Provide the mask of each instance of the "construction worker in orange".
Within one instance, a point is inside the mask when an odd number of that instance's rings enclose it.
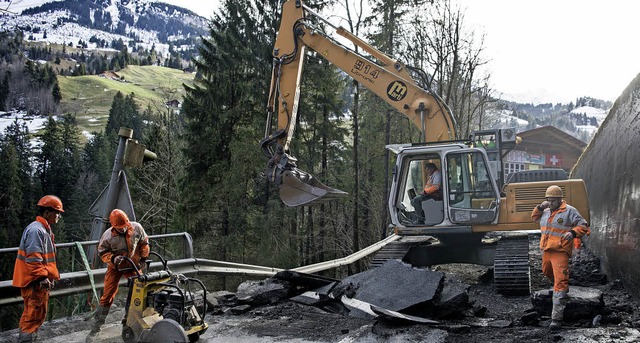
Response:
[[[93,337],[97,335],[105,321],[110,308],[113,303],[118,290],[118,285],[122,276],[129,277],[136,275],[136,270],[141,271],[150,252],[148,237],[142,225],[129,219],[126,213],[119,209],[114,209],[110,214],[110,221],[111,227],[104,232],[98,244],[97,252],[102,261],[108,264],[104,280],[104,290],[100,300],[99,306],[95,314],[90,333],[86,341],[91,342]],[[130,261],[136,264],[135,269]]]
[[[21,295],[24,300],[24,309],[19,322],[19,329],[18,342],[31,342],[35,341],[39,327],[43,324],[47,313],[50,289],[54,286],[55,281],[61,279],[56,262],[56,251],[54,243],[54,235],[50,226],[56,224],[64,211],[62,202],[58,197],[51,195],[46,195],[39,200],[37,204],[39,213],[35,221],[28,225],[23,232],[20,243],[15,263],[12,283],[14,287],[20,288]]]
[[[531,215],[532,220],[540,223],[541,230],[540,247],[542,251],[542,271],[545,276],[554,283],[553,292],[551,322],[549,328],[555,330],[561,328],[568,296],[569,286],[569,262],[574,245],[573,240],[584,236],[588,231],[588,225],[577,209],[569,205],[563,199],[563,191],[558,185],[552,185],[547,188],[545,195],[546,200],[534,208]]]

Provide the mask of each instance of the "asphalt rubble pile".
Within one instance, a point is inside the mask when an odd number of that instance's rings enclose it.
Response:
[[[337,280],[289,271],[280,272],[273,277],[264,280],[243,282],[238,288],[237,293],[217,292],[208,297],[214,299],[213,307],[217,313],[241,314],[260,306],[273,304],[287,300],[310,306],[315,306],[329,312],[347,315],[362,319],[375,319],[379,317],[393,321],[403,321],[430,324],[438,324],[437,319],[454,318],[470,314],[475,315],[469,300],[468,290],[469,286],[460,282],[453,282],[446,278],[444,273],[423,268],[415,268],[399,260],[389,260],[383,266],[350,276],[342,280]]]

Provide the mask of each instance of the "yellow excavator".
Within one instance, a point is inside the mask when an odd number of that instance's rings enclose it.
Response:
[[[438,95],[422,86],[423,72],[386,55],[343,28],[334,26],[299,0],[289,0],[283,2],[280,26],[273,51],[273,67],[265,136],[260,145],[268,160],[266,173],[270,181],[279,187],[281,200],[289,206],[311,205],[348,195],[342,191],[326,186],[310,174],[299,169],[295,158],[288,153],[296,126],[300,88],[306,48],[310,49],[336,66],[406,116],[420,130],[423,143],[390,145],[386,148],[398,155],[392,172],[388,208],[395,233],[404,236],[438,237],[440,250],[417,243],[411,244],[401,258],[415,265],[430,265],[442,263],[465,262],[487,265],[494,264],[494,274],[498,290],[504,293],[523,293],[529,291],[528,243],[524,241],[502,239],[502,245],[496,244],[487,248],[481,242],[487,232],[540,229],[538,224],[531,221],[530,215],[533,208],[543,201],[546,188],[554,184],[561,187],[567,200],[589,221],[589,210],[585,183],[581,180],[567,179],[565,171],[551,170],[528,171],[520,178],[509,177],[519,182],[505,182],[502,159],[516,144],[519,138],[514,129],[479,130],[466,140],[460,140],[456,133],[456,125],[450,109]],[[416,203],[411,200],[421,193],[428,177],[424,166],[434,163],[441,173],[441,196]],[[343,45],[315,26],[312,17],[329,25],[339,34],[368,55],[361,54]]]

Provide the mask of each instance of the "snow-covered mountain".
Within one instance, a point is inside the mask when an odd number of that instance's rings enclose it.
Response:
[[[21,29],[25,37],[33,40],[74,45],[84,45],[88,48],[98,48],[119,39],[131,46],[141,46],[148,49],[155,44],[157,49],[161,51],[161,45],[173,44],[177,49],[186,49],[194,44],[200,35],[206,34],[207,20],[184,8],[151,0],[14,0],[10,1],[0,1],[0,8],[8,10],[0,13],[0,31]]]
[[[5,0],[1,0],[0,3],[0,9],[5,10],[14,14],[21,14],[23,10],[30,8],[37,7],[43,4],[50,2],[59,1],[63,0],[13,0],[9,1]]]
[[[524,105],[514,102],[507,103],[503,101],[501,109],[490,109],[484,118],[484,124],[486,128],[514,128],[519,132],[546,125],[552,125],[577,138],[587,142],[592,138],[594,134],[605,119],[609,110],[590,106],[582,106],[571,109],[571,105],[538,105],[534,106],[530,104]],[[533,123],[528,120],[523,118],[533,119]]]
[[[587,121],[579,123],[578,122],[576,126],[578,130],[588,132],[591,137],[594,134],[607,116],[609,111],[589,106],[584,106],[573,109],[570,113],[571,115],[578,116],[582,115],[587,118],[596,118],[597,126],[592,122]]]

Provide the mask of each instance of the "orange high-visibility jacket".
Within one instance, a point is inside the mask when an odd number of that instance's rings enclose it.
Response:
[[[103,262],[108,263],[116,256],[126,256],[133,260],[138,267],[141,258],[148,258],[150,249],[149,246],[148,237],[141,224],[134,222],[130,222],[130,226],[127,227],[125,233],[120,233],[114,228],[110,228],[103,233],[98,246],[98,254]]]
[[[54,243],[54,236],[48,223],[43,217],[38,216],[35,221],[28,225],[25,229],[21,238],[20,244],[15,263],[12,284],[14,287],[25,288],[32,282],[48,278],[51,280],[58,280],[60,277],[56,262],[56,251]]]
[[[560,207],[553,212],[548,208],[541,212],[536,205],[531,214],[532,220],[540,223],[541,229],[540,248],[543,250],[565,251],[570,256],[572,252],[573,244],[571,240],[561,240],[562,236],[569,231],[573,231],[576,238],[580,238],[587,233],[588,228],[586,220],[580,214],[577,209],[567,204],[563,200]]]

